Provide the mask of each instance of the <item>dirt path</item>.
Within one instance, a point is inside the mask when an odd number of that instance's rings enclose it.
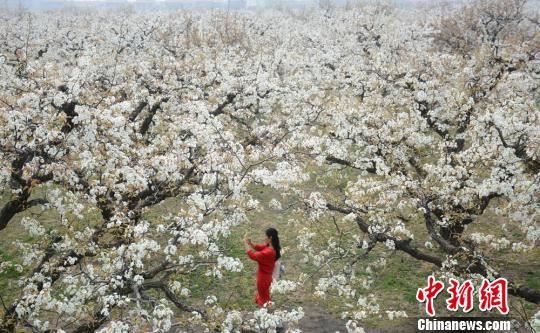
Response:
[[[299,323],[299,327],[303,333],[334,333],[338,332],[343,333],[347,332],[345,325],[347,321],[334,318],[333,316],[326,311],[319,305],[315,304],[313,305],[305,305],[303,308],[305,315]],[[366,333],[391,333],[389,331],[371,328],[364,328]]]
[[[347,332],[345,327],[346,321],[337,319],[328,313],[323,309],[317,305],[304,305],[303,308],[305,314],[303,318],[299,321],[299,327],[303,332],[318,333],[324,333]]]

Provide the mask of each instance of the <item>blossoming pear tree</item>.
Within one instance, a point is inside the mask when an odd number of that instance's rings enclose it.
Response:
[[[540,134],[538,119],[538,17],[523,0],[480,1],[442,13],[438,7],[397,9],[386,5],[330,6],[299,11],[281,9],[262,12],[180,12],[156,13],[76,11],[0,13],[0,185],[3,193],[0,214],[1,249],[17,256],[1,258],[0,273],[17,272],[2,296],[0,330],[13,331],[25,327],[37,332],[58,331],[91,332],[166,331],[196,329],[229,332],[253,330],[272,331],[282,324],[293,324],[303,317],[303,309],[259,309],[248,316],[239,310],[223,308],[214,294],[200,300],[188,297],[199,273],[215,279],[243,270],[242,258],[232,255],[221,245],[235,227],[247,222],[247,211],[263,209],[248,191],[251,184],[265,185],[280,192],[283,200],[272,199],[271,207],[304,213],[298,222],[297,246],[316,275],[292,277],[274,284],[271,292],[292,292],[308,278],[317,279],[316,295],[323,296],[337,290],[349,332],[362,332],[361,320],[384,310],[390,319],[408,315],[399,309],[382,309],[375,295],[357,292],[361,288],[369,289],[374,279],[355,275],[361,269],[371,273],[385,266],[387,255],[398,251],[430,266],[439,273],[459,277],[508,278],[510,295],[538,304],[540,292],[505,276],[485,252],[492,248],[535,253],[539,236],[538,213]],[[360,265],[376,246],[387,251],[364,268]],[[321,177],[343,180],[336,187],[310,182]],[[312,222],[324,224],[324,238]]]
[[[20,275],[4,304],[0,330],[12,331],[20,327],[28,327],[34,331],[62,330],[75,332],[152,330],[163,331],[191,325],[231,331],[241,324],[271,326],[284,321],[297,321],[302,315],[301,311],[256,312],[255,324],[236,320],[238,312],[225,312],[212,300],[199,304],[189,304],[190,285],[178,284],[177,276],[202,272],[217,279],[228,271],[240,271],[243,267],[240,258],[230,256],[219,247],[220,240],[229,236],[231,228],[246,221],[246,212],[257,204],[246,191],[247,184],[264,176],[281,183],[292,182],[287,162],[280,162],[275,172],[260,174],[256,166],[280,157],[273,147],[281,139],[272,132],[271,98],[278,86],[265,79],[273,68],[273,57],[264,40],[249,40],[258,33],[257,27],[242,36],[241,24],[253,24],[254,18],[234,18],[224,15],[105,13],[95,12],[90,15],[74,12],[24,13],[2,17],[3,40],[1,64],[1,184],[7,199],[0,210],[0,231],[3,241],[16,247],[21,258],[1,261],[1,271],[17,270]],[[176,209],[155,219],[151,214],[172,199]],[[19,225],[24,228],[27,236],[9,237]],[[227,24],[227,36],[220,35],[221,24]]]
[[[374,279],[358,277],[358,270],[372,272],[385,263],[384,258],[363,268],[362,261],[376,246],[386,248],[388,253],[396,251],[429,264],[442,275],[476,279],[505,277],[509,282],[509,294],[536,304],[540,303],[540,291],[513,281],[514,274],[501,274],[501,269],[507,270],[484,252],[509,248],[519,253],[536,253],[540,236],[538,195],[540,183],[540,129],[538,119],[538,65],[538,10],[527,6],[524,1],[477,1],[441,15],[436,11],[420,13],[390,10],[364,16],[355,12],[333,14],[336,20],[352,23],[340,25],[333,38],[319,40],[319,44],[332,50],[332,62],[314,64],[320,72],[328,67],[335,81],[324,96],[316,128],[307,127],[293,140],[300,154],[311,160],[331,178],[344,180],[334,187],[321,185],[310,191],[300,190],[290,196],[299,197],[306,214],[305,233],[299,234],[299,243],[306,253],[306,261],[314,263],[322,273],[316,290],[323,296],[333,291],[349,304],[350,331],[361,330],[355,321],[382,312],[374,297],[359,294],[357,289],[370,288]],[[313,220],[330,228],[323,239],[312,229]],[[337,220],[354,227],[351,231],[339,226]]]

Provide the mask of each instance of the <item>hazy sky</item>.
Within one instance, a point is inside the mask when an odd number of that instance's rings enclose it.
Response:
[[[278,4],[296,7],[303,7],[317,4],[320,0],[0,0],[0,7],[5,4],[9,7],[13,7],[21,5],[30,10],[43,10],[59,8],[76,5],[104,7],[109,8],[118,6],[124,4],[134,4],[138,10],[162,10],[184,8],[229,8],[233,9],[248,8],[262,8]],[[441,0],[388,0],[398,4],[415,4],[423,2],[438,1]],[[335,3],[344,4],[348,0],[333,0]],[[461,0],[452,0],[455,1],[463,1]]]

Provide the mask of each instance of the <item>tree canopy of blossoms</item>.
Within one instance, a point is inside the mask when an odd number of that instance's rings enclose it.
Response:
[[[160,332],[192,325],[227,332],[239,331],[242,325],[265,331],[285,322],[297,322],[303,315],[302,309],[254,312],[252,321],[245,320],[240,312],[219,307],[214,296],[192,305],[187,299],[191,287],[177,282],[176,278],[202,268],[215,279],[243,269],[242,261],[219,247],[234,227],[246,222],[246,211],[260,208],[247,189],[250,184],[263,184],[277,190],[293,204],[286,207],[276,200],[270,204],[277,209],[292,208],[304,216],[298,229],[298,244],[310,265],[328,268],[319,270],[317,295],[335,288],[346,302],[355,304],[346,312],[348,332],[361,332],[358,320],[380,310],[375,296],[355,293],[359,283],[369,288],[370,278],[359,280],[354,271],[375,246],[384,246],[389,254],[397,251],[433,266],[441,274],[463,277],[509,278],[509,294],[539,304],[540,291],[514,282],[511,276],[502,276],[483,249],[495,247],[527,252],[537,250],[539,237],[540,137],[539,103],[540,47],[538,13],[521,0],[481,1],[457,9],[423,8],[399,9],[383,5],[327,6],[299,11],[281,9],[262,12],[184,11],[163,13],[54,11],[38,13],[0,13],[0,184],[3,194],[0,216],[0,238],[16,248],[21,257],[0,262],[0,272],[18,270],[15,288],[4,301],[0,331],[28,327],[33,331],[118,332],[145,330]],[[346,173],[349,180],[341,187],[305,186],[315,171],[337,177]],[[316,243],[311,221],[325,224],[329,237]],[[303,277],[275,285],[273,290],[293,290]],[[157,213],[162,205],[174,201],[174,213]],[[383,256],[367,268],[374,271],[386,263]],[[468,232],[479,223],[491,234]],[[407,315],[399,311],[387,311],[392,318]],[[345,234],[336,221],[352,227]],[[508,230],[521,230],[518,237]]]

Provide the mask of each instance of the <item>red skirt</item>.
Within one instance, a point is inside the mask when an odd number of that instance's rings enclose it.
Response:
[[[258,273],[256,279],[257,292],[255,296],[255,302],[259,307],[263,307],[266,302],[271,301],[270,294],[270,287],[272,280],[272,274],[262,274]]]

